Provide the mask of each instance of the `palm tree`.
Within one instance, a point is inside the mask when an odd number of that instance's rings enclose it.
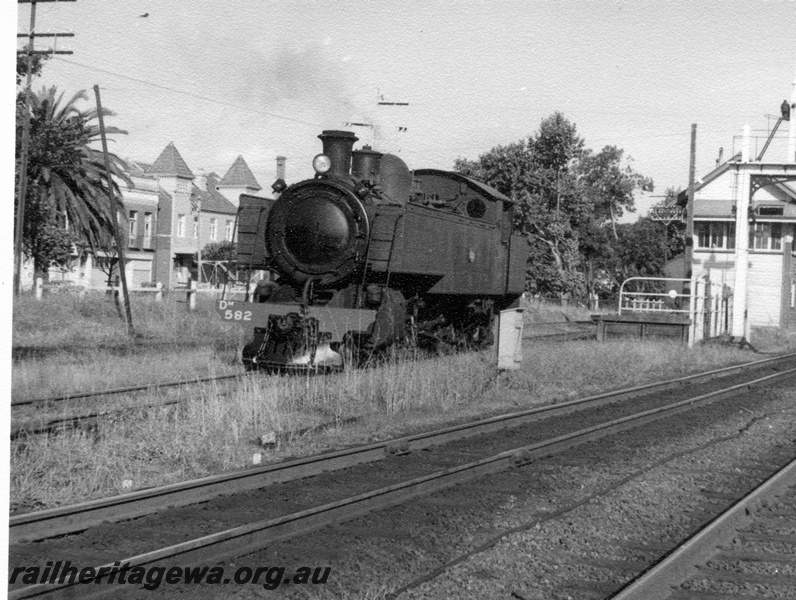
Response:
[[[65,102],[55,86],[31,94],[30,113],[30,142],[28,158],[24,241],[28,254],[33,256],[37,271],[44,271],[55,259],[36,250],[50,245],[41,243],[41,235],[52,235],[53,229],[71,237],[72,241],[86,244],[93,249],[99,246],[106,246],[112,232],[112,216],[102,152],[90,146],[100,139],[97,109],[80,110],[77,103],[88,99],[85,91],[80,91]],[[114,199],[114,209],[123,210],[118,185],[113,177],[129,183],[124,162],[115,155],[110,155],[111,177],[110,184]],[[26,114],[24,103],[17,103],[17,158],[19,159],[22,122]],[[110,126],[105,131],[110,134],[127,134],[123,130]],[[103,116],[113,116],[113,112],[103,109]]]

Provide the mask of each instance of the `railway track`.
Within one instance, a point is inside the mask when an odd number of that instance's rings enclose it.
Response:
[[[122,414],[130,410],[165,407],[181,403],[184,399],[168,399],[155,402],[137,403],[121,408],[88,410],[81,412],[44,420],[40,417],[20,421],[12,422],[10,435],[12,440],[28,435],[48,435],[72,428],[90,429],[96,427],[99,419]],[[126,394],[148,393],[209,383],[241,379],[254,373],[250,372],[208,377],[204,377],[113,388],[101,391],[79,392],[42,398],[17,400],[11,403],[12,408],[36,408],[47,407],[78,400],[99,400]],[[593,326],[573,331],[531,335],[524,338],[547,342],[560,342],[595,338],[596,333]],[[544,325],[560,325],[560,323],[544,323]],[[582,325],[586,322],[573,322]]]
[[[665,558],[614,596],[612,600],[707,600],[715,598],[749,597],[743,594],[750,591],[772,597],[792,597],[796,592],[796,555],[793,551],[796,546],[796,460],[793,460],[678,547]],[[791,553],[785,553],[774,551],[777,545],[791,546]]]
[[[168,506],[179,506],[201,502],[221,495],[245,491],[380,460],[395,454],[403,454],[429,447],[543,420],[636,397],[660,392],[754,369],[775,367],[781,363],[796,358],[796,353],[719,369],[671,380],[606,393],[549,406],[536,408],[397,439],[389,440],[316,456],[164,486],[65,507],[15,515],[10,518],[10,543],[32,541],[79,531],[103,522],[114,521],[150,514]]]
[[[241,372],[220,376],[187,378],[178,380],[162,382],[155,382],[131,386],[125,386],[95,391],[73,392],[57,396],[38,398],[12,400],[11,407],[36,407],[59,404],[70,401],[92,399],[141,392],[150,392],[154,390],[166,389],[246,377],[254,372]],[[594,325],[584,321],[576,321],[574,322],[549,322],[531,325],[580,326],[576,331],[572,331],[552,333],[541,333],[525,336],[528,338],[550,340],[562,340],[594,337]]]
[[[45,530],[54,535],[70,530],[75,531],[99,520],[116,520],[156,511],[167,505],[187,504],[209,494],[230,493],[238,489],[248,489],[328,470],[381,459],[387,455],[404,454],[431,445],[552,418],[553,414],[562,415],[616,402],[620,399],[696,385],[700,381],[735,375],[751,370],[755,372],[754,378],[746,377],[720,389],[643,408],[632,414],[601,421],[588,427],[545,438],[533,444],[516,447],[362,493],[253,523],[249,523],[120,560],[122,565],[150,565],[179,557],[180,562],[206,562],[250,552],[268,544],[302,534],[331,523],[343,521],[478,477],[532,461],[590,441],[661,419],[746,391],[752,386],[762,386],[782,378],[796,375],[793,356],[789,355],[676,380],[599,396],[544,409],[539,409],[360,448],[268,467],[252,472],[233,474],[190,483],[193,487],[182,485],[141,492],[94,503],[13,517],[11,523],[11,544],[26,539],[40,539]],[[53,586],[32,586],[11,591],[11,598],[30,597],[51,591]],[[769,370],[762,378],[761,370]]]

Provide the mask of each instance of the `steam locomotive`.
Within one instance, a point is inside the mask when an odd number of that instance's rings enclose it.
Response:
[[[251,337],[241,356],[247,368],[335,369],[349,363],[355,364],[398,343],[408,342],[436,349],[491,344],[493,315],[513,305],[523,293],[528,241],[513,230],[514,202],[494,189],[457,173],[434,169],[409,170],[404,161],[395,155],[378,153],[368,146],[353,150],[357,137],[348,131],[322,131],[323,153],[313,158],[314,177],[288,186],[281,178],[273,185],[276,201],[241,194],[238,217],[238,265],[273,272],[275,280],[259,282],[251,302],[219,301],[218,308],[222,318],[251,326]]]

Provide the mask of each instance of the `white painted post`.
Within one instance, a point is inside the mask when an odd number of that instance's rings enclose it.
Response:
[[[43,296],[43,278],[36,278],[35,283],[35,299],[41,301]]]
[[[734,300],[732,336],[736,342],[747,337],[747,305],[749,246],[749,217],[748,213],[751,197],[751,174],[744,164],[736,166],[738,173],[736,212],[736,240],[735,263]]]
[[[522,362],[522,347],[523,313],[524,309],[520,308],[501,311],[498,318],[498,337],[497,341],[498,361],[498,370],[514,370],[519,369]]]
[[[193,279],[189,279],[188,284],[187,300],[188,310],[193,312],[196,308],[196,283]]]
[[[155,299],[157,302],[161,302],[163,298],[162,284],[161,282],[157,282],[155,287],[156,287]]]
[[[794,78],[790,101],[791,109],[789,125],[788,142],[786,161],[786,163],[796,163],[796,74]]]
[[[121,313],[124,314],[126,309],[124,296],[121,289],[121,284],[120,277],[116,275],[113,289],[114,299]]]
[[[698,322],[697,299],[699,291],[699,287],[700,283],[699,279],[692,277],[691,284],[691,288],[689,302],[689,310],[690,324],[688,342],[689,347],[693,346],[698,340]]]

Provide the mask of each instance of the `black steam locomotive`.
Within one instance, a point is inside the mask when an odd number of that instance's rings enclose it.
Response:
[[[364,147],[353,151],[356,135],[345,131],[324,131],[320,136],[324,151],[313,159],[315,177],[287,186],[281,178],[274,185],[275,201],[242,194],[238,214],[238,266],[269,270],[276,280],[259,282],[251,302],[220,301],[218,308],[223,318],[253,326],[252,338],[242,351],[246,368],[337,368],[350,361],[355,363],[398,342],[407,340],[431,348],[477,346],[491,343],[493,316],[516,302],[523,291],[527,249],[526,239],[513,231],[514,202],[488,186],[454,172],[431,169],[410,170],[400,158]]]

